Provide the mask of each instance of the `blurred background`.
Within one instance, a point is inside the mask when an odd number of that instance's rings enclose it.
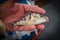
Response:
[[[60,40],[60,0],[40,0],[35,3],[41,7],[46,10],[46,14],[44,15],[47,15],[49,18],[50,19],[48,23],[45,23],[46,27],[43,31],[40,36],[37,40]]]

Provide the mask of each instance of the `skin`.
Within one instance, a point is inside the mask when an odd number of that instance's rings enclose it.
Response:
[[[42,30],[46,27],[45,26],[44,24],[40,24],[36,26],[31,26],[33,25],[29,26],[27,26],[21,27],[23,26],[19,27],[17,26],[13,28],[14,31],[18,31],[16,30],[21,31],[30,31],[36,29]],[[6,10],[5,9],[13,7],[15,2],[14,0],[8,0],[4,3],[0,4],[0,14],[2,14],[2,11]],[[41,14],[45,14],[47,12],[44,10],[40,9],[41,11],[40,10]],[[11,31],[13,30],[8,27],[7,29],[10,31]],[[46,18],[47,20],[49,19],[47,18]],[[12,28],[12,27],[11,26],[11,28]],[[29,29],[29,27],[30,27],[30,28]]]
[[[14,4],[14,0],[7,0],[7,1],[1,4],[0,5],[0,12],[1,14],[3,10],[7,8],[12,7]]]

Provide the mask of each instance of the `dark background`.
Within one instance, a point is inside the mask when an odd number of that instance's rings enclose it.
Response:
[[[46,11],[46,12],[45,16],[46,14],[49,18],[49,22],[44,24],[46,25],[46,27],[43,31],[40,36],[37,40],[60,40],[60,1],[58,0],[48,0],[48,3],[44,6],[43,7]]]

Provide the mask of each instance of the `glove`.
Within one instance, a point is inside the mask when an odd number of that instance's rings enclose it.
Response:
[[[36,29],[42,30],[41,29],[43,30],[45,27],[45,25],[44,24],[40,24],[36,26],[35,25],[25,26],[14,26],[13,23],[17,21],[23,17],[23,14],[24,16],[26,12],[36,12],[41,14],[45,14],[47,12],[45,10],[39,7],[35,6],[34,6],[23,4],[16,3],[13,7],[9,8],[4,7],[6,8],[4,9],[2,14],[0,16],[1,16],[1,20],[2,20],[6,27],[7,31],[30,31]],[[48,21],[48,17],[46,17],[46,23]]]

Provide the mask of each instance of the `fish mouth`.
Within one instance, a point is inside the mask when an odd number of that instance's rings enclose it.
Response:
[[[28,12],[20,19],[20,20],[14,23],[12,23],[16,26],[17,25],[18,26],[22,26],[31,25],[35,25],[40,24],[44,22],[46,22],[46,20],[45,16],[38,13]]]

